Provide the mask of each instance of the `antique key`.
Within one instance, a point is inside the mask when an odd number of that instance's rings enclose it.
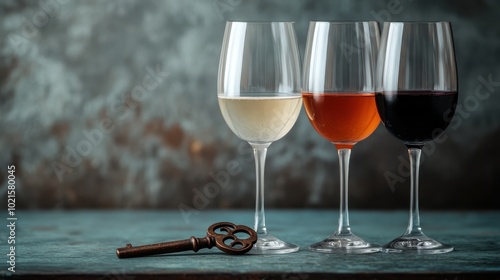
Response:
[[[207,230],[207,236],[202,238],[197,238],[193,236],[188,239],[176,241],[153,244],[134,247],[130,244],[127,244],[126,247],[116,249],[117,258],[129,258],[146,256],[151,255],[171,253],[192,250],[196,253],[199,249],[206,248],[212,248],[214,245],[225,253],[237,255],[246,253],[251,250],[257,239],[257,233],[252,229],[243,225],[234,225],[233,223],[225,222],[221,222],[211,225]],[[235,234],[238,233],[244,233],[249,235],[249,237],[245,239],[239,239]],[[225,244],[227,240],[231,240],[230,244]],[[216,233],[217,230],[225,233]]]

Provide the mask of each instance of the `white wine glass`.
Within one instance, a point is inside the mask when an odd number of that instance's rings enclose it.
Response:
[[[218,76],[218,101],[224,119],[231,130],[241,139],[248,142],[253,147],[256,169],[256,207],[254,228],[258,235],[258,240],[250,253],[257,254],[275,254],[295,252],[299,247],[281,240],[268,233],[265,222],[264,199],[264,169],[267,150],[271,143],[280,139],[288,133],[298,118],[302,105],[300,89],[300,68],[299,53],[294,26],[294,22],[240,22],[228,21],[226,25],[221,53]]]

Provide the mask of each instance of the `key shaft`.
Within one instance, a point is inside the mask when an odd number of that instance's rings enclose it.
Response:
[[[188,239],[176,241],[159,243],[155,244],[145,245],[134,247],[130,244],[127,244],[127,246],[122,248],[118,248],[116,251],[118,258],[127,258],[140,257],[161,254],[172,253],[192,250],[192,251],[196,252],[200,249],[205,248],[212,248],[215,242],[214,238],[210,236],[199,238],[193,236]]]

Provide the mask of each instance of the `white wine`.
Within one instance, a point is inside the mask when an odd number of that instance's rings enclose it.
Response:
[[[299,94],[298,96],[276,96],[254,97],[233,97],[219,96],[218,99],[222,114],[226,122],[232,131],[241,139],[251,143],[269,143],[278,140],[288,133],[296,121],[302,106],[302,99]]]

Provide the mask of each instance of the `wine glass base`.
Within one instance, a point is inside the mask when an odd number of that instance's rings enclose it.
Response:
[[[436,254],[447,253],[453,251],[454,249],[452,246],[442,243],[430,238],[423,234],[419,235],[404,235],[400,237],[393,240],[382,247],[382,251],[388,253],[397,253],[420,254]]]
[[[256,243],[253,248],[248,254],[283,254],[295,252],[299,250],[299,246],[285,242],[269,234],[264,235],[259,235]]]
[[[309,250],[311,251],[325,253],[360,254],[373,253],[378,252],[382,249],[379,245],[370,243],[367,242],[357,236],[353,234],[346,234],[340,235],[334,232],[334,234],[320,242],[310,245]]]

